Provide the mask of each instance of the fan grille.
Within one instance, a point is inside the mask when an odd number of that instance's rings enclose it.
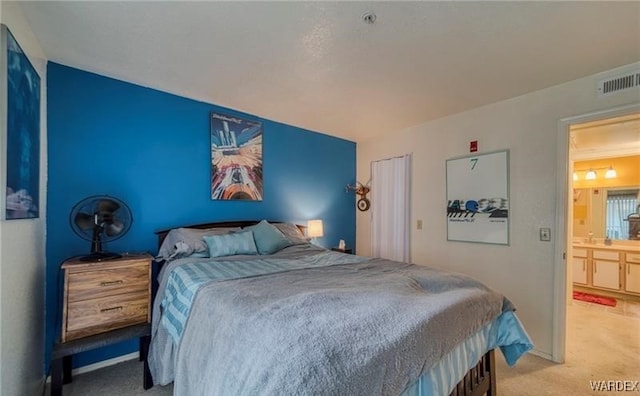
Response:
[[[132,215],[128,206],[122,201],[117,198],[106,195],[88,197],[77,203],[73,208],[70,214],[70,223],[71,227],[76,234],[83,239],[91,241],[91,254],[86,258],[98,260],[119,257],[119,255],[105,252],[102,251],[102,242],[109,242],[118,239],[128,232],[133,221]]]

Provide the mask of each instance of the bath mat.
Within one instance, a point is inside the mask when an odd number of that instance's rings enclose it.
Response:
[[[594,294],[581,292],[577,291],[573,291],[573,299],[588,302],[614,307],[617,305],[617,300],[614,298],[596,295]]]

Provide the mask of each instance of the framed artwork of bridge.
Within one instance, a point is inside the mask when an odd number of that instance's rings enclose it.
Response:
[[[262,123],[256,121],[248,120],[233,116],[215,113],[211,113],[211,129],[210,133],[211,145],[211,200],[237,200],[262,201],[263,191]]]
[[[487,153],[454,158],[446,160],[447,230],[447,240],[507,245],[509,244],[509,150],[503,150]]]

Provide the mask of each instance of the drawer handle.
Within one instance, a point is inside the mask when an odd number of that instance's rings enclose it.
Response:
[[[117,311],[121,311],[123,308],[123,306],[116,306],[118,307],[105,308],[100,310],[101,314],[102,313]]]
[[[595,260],[593,264],[594,266],[594,273],[597,273],[597,263]]]
[[[101,282],[100,285],[101,286],[103,287],[108,286],[119,284],[121,284],[125,281],[121,280],[117,280],[115,281],[109,281]]]

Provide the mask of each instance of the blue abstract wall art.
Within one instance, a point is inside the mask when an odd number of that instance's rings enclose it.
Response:
[[[40,78],[35,69],[7,27],[2,25],[2,47],[6,52],[7,93],[6,122],[6,180],[4,218],[9,219],[39,218],[39,178],[40,156]]]
[[[260,122],[246,120],[238,117],[215,113],[211,113],[211,199],[216,200],[242,200],[261,201],[263,192],[262,151],[262,126]]]

